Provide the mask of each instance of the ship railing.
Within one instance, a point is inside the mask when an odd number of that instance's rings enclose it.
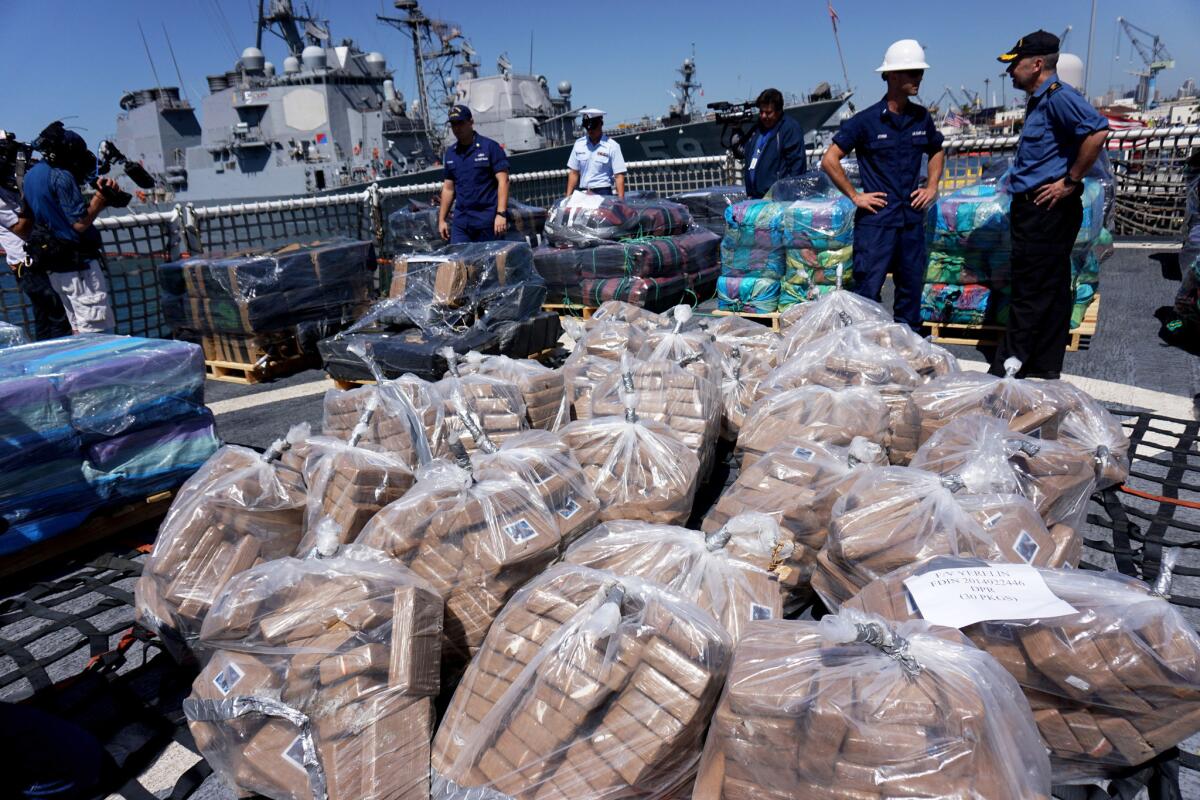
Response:
[[[386,224],[387,215],[410,200],[432,201],[441,190],[440,180],[407,186],[390,187],[368,186],[364,191],[222,204],[180,204],[167,211],[106,216],[95,223],[102,234],[113,293],[118,333],[159,337],[170,333],[162,319],[156,268],[161,263],[187,255],[223,254],[339,236],[374,240],[381,261],[394,254]],[[1186,211],[1186,179],[1200,150],[1200,126],[1114,131],[1106,144],[1116,175],[1116,214],[1114,234],[1180,238]],[[740,183],[741,163],[723,155],[629,163],[626,188],[667,195],[711,185]],[[947,164],[944,189],[976,181],[990,161],[1014,153],[1019,137],[957,137],[946,140]],[[512,196],[534,205],[548,206],[565,192],[567,169],[512,174]],[[32,313],[9,271],[0,270],[0,319],[22,325],[32,333]],[[387,268],[379,270],[380,288],[386,287]]]

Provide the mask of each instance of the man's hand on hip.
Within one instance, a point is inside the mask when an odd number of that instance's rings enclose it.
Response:
[[[1038,190],[1034,201],[1036,205],[1052,208],[1060,201],[1070,196],[1075,190],[1075,186],[1067,184],[1064,178],[1057,181],[1044,185]]]
[[[938,195],[938,191],[936,186],[928,186],[913,191],[910,197],[910,202],[913,208],[919,211],[923,211],[930,207],[936,199]]]
[[[873,214],[887,205],[886,193],[882,192],[860,192],[855,194],[852,200],[857,207]]]
[[[506,217],[504,214],[498,212],[495,216],[494,223],[494,234],[497,236],[503,236],[507,231],[508,225]]]

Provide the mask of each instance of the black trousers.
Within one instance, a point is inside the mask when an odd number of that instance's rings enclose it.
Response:
[[[52,287],[45,272],[25,267],[17,277],[18,286],[30,301],[34,317],[34,338],[38,341],[72,335],[72,329],[61,299]]]
[[[1050,208],[1034,204],[1035,190],[1013,195],[1010,214],[1012,248],[1011,269],[1011,300],[1007,328],[988,371],[995,375],[1004,376],[1004,361],[1013,356],[1023,362],[1017,377],[1058,378],[1069,338],[1073,298],[1071,288],[1071,251],[1082,223],[1082,204],[1080,190]]]

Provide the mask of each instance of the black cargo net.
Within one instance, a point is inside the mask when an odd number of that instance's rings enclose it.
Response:
[[[375,239],[375,233],[367,205],[360,201],[328,205],[293,207],[284,209],[246,210],[231,214],[221,213],[199,219],[198,225],[203,252],[211,254],[226,254],[252,249],[271,248],[337,236],[343,236],[355,239]]]
[[[87,727],[121,757],[122,798],[140,800],[170,789],[174,798],[189,798],[210,770],[197,756],[179,704],[189,691],[195,671],[175,664],[148,633],[134,624],[134,587],[146,555],[136,550],[101,556],[62,577],[25,585],[0,602],[0,700],[30,702]],[[1167,596],[1195,626],[1200,620],[1200,424],[1146,413],[1120,414],[1130,436],[1133,456],[1132,472],[1126,486],[1093,495],[1085,531],[1084,568],[1115,570],[1153,583],[1161,575],[1168,552],[1177,558]],[[1107,789],[1060,787],[1053,794],[1062,800],[1173,800],[1200,795],[1200,758],[1190,752],[1173,750],[1113,781]],[[146,786],[146,768],[168,748],[177,748],[172,762],[191,765],[182,775],[172,774],[165,786]],[[719,484],[698,494],[698,504],[706,497],[720,492]]]

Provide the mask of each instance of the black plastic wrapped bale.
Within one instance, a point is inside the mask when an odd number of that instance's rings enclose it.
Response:
[[[438,206],[410,199],[402,207],[388,215],[387,224],[390,243],[395,252],[432,252],[445,244],[438,230]],[[525,204],[513,198],[509,198],[506,215],[510,240],[523,240],[540,235],[544,229],[548,213],[545,208]],[[449,222],[453,217],[452,210],[447,218]]]
[[[170,326],[208,333],[249,334],[289,329],[303,322],[349,323],[362,314],[370,300],[376,259],[373,243],[341,238],[304,244],[294,244],[272,251],[245,253],[215,258],[190,258],[158,266],[158,273],[164,319]]]

